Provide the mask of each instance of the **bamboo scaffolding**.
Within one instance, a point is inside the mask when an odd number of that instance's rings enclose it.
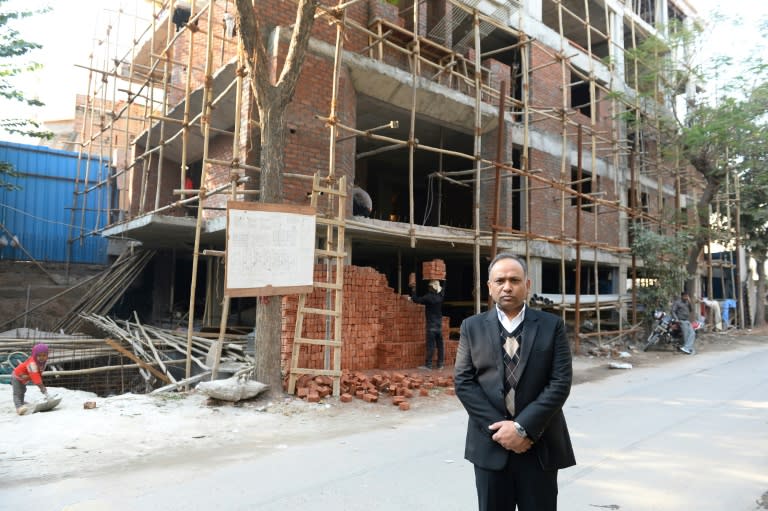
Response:
[[[516,5],[519,20],[517,29],[462,2],[450,0],[451,7],[473,25],[462,43],[440,44],[432,37],[419,33],[420,14],[417,8],[399,13],[410,18],[414,31],[384,23],[367,27],[346,15],[346,9],[360,2],[355,0],[331,7],[321,6],[317,15],[337,25],[338,34],[357,34],[370,42],[350,51],[337,36],[332,61],[337,69],[351,52],[384,62],[385,52],[406,58],[410,91],[409,128],[406,140],[345,126],[336,115],[336,83],[331,93],[332,110],[328,117],[314,116],[329,126],[329,172],[334,173],[336,143],[345,138],[339,132],[388,145],[355,155],[358,160],[397,149],[408,149],[408,224],[402,228],[375,222],[345,221],[361,232],[379,233],[408,240],[412,248],[423,239],[474,246],[475,310],[480,310],[480,254],[496,248],[494,242],[524,241],[526,261],[531,262],[531,242],[545,242],[560,248],[560,282],[565,296],[566,268],[576,250],[577,272],[581,273],[581,259],[591,248],[591,272],[584,269],[591,286],[599,282],[600,254],[621,257],[617,277],[630,265],[634,277],[637,261],[626,262],[630,252],[625,227],[632,221],[651,222],[663,229],[672,225],[633,199],[627,201],[624,189],[629,187],[632,195],[655,189],[659,205],[669,186],[666,180],[677,170],[666,165],[657,149],[635,151],[631,144],[640,142],[640,131],[660,132],[658,116],[644,117],[634,141],[630,141],[618,119],[624,111],[645,112],[649,109],[638,95],[620,98],[612,93],[624,74],[611,57],[606,65],[595,62],[595,50],[607,45],[610,55],[624,51],[627,84],[639,91],[640,60],[626,56],[647,33],[648,27],[636,24],[634,15],[624,15],[629,34],[615,33],[608,3],[599,6],[586,0],[582,6],[551,0],[556,11],[559,46],[550,47],[526,34],[523,9]],[[244,182],[237,179],[208,191],[202,180],[198,190],[184,187],[190,155],[190,135],[193,129],[202,132],[202,179],[212,166],[259,172],[258,168],[245,164],[237,150],[245,145],[239,132],[242,104],[241,73],[213,98],[214,45],[223,47],[230,42],[214,32],[213,0],[198,11],[193,5],[190,21],[198,21],[195,31],[205,37],[206,49],[201,52],[187,25],[175,33],[169,15],[163,40],[153,40],[163,35],[155,15],[152,19],[149,64],[136,64],[135,46],[121,61],[130,60],[130,79],[139,85],[137,92],[128,90],[129,101],[101,126],[92,125],[83,147],[101,144],[101,134],[109,132],[109,152],[119,120],[132,119],[130,106],[141,99],[146,100],[145,115],[137,118],[149,140],[159,140],[154,147],[146,147],[130,162],[76,194],[77,211],[85,211],[84,194],[109,190],[112,182],[141,169],[139,214],[164,213],[192,202],[198,202],[186,343],[187,377],[194,359],[193,323],[200,237],[206,198],[218,193],[251,194],[236,187]],[[415,224],[414,157],[417,150],[472,162],[467,171],[440,171],[429,174],[442,182],[473,187],[473,230],[448,229],[438,235]],[[415,121],[420,108],[418,92],[424,80],[462,92],[474,100],[473,154],[420,143]],[[503,156],[482,157],[482,110],[495,101],[510,108],[499,108],[499,129],[522,125],[522,134],[512,142],[520,152],[519,169]],[[520,196],[521,229],[512,229],[497,218],[490,222],[491,234],[480,228],[480,186],[491,181]],[[543,123],[556,123],[561,146],[559,176],[531,168],[532,132]],[[520,52],[520,68],[511,75],[522,84],[518,98],[492,87],[484,59],[509,52]],[[532,206],[536,191],[551,190],[559,196],[560,231],[549,234],[535,233]],[[559,104],[538,104],[530,93],[535,74],[557,64],[562,88]],[[181,140],[180,188],[172,187],[181,200],[161,207],[159,192],[168,179],[165,156],[168,144]],[[236,87],[234,131],[212,127],[209,114]],[[617,244],[601,242],[599,216],[616,215],[621,231]],[[232,160],[209,157],[209,146],[216,135],[233,136]],[[491,28],[510,38],[510,44],[483,53],[483,39]],[[170,93],[181,94],[184,110],[181,120],[168,115]],[[569,38],[564,19],[579,23],[585,31],[581,46]],[[186,68],[184,88],[172,86],[169,77],[172,65]],[[577,105],[569,98],[575,86],[588,86],[589,100]],[[192,111],[192,86],[200,82],[203,94],[203,108]],[[175,58],[171,50],[188,36],[186,58]],[[571,178],[572,152],[578,153],[577,171],[589,174],[588,178]],[[92,75],[118,77],[117,64],[106,72],[89,65]],[[215,315],[212,294],[206,291],[206,322]],[[92,102],[92,118],[97,118],[96,108],[118,103],[114,94],[110,101]],[[229,304],[224,300],[219,336],[223,336]],[[597,65],[610,72],[612,84],[599,79]],[[611,123],[597,117],[600,108],[610,110]],[[546,58],[531,65],[532,51],[540,52]],[[613,188],[600,186],[601,174],[613,181]],[[681,186],[694,183],[677,175],[677,195]],[[312,179],[306,174],[285,174],[289,179]],[[520,177],[520,186],[513,190],[509,177]],[[76,240],[99,229],[82,229]],[[576,63],[585,54],[589,65],[578,67]],[[475,50],[472,59],[462,54],[467,47]],[[621,171],[631,169],[628,187]],[[204,54],[205,66],[191,57]],[[590,110],[587,123],[579,110]],[[601,13],[606,26],[596,26]],[[576,216],[576,232],[574,236],[571,217]],[[90,170],[86,168],[83,182],[88,183]],[[576,318],[585,309],[576,306]],[[162,98],[155,98],[155,90],[163,92]],[[155,170],[153,188],[148,181]],[[600,315],[596,327],[602,331]]]

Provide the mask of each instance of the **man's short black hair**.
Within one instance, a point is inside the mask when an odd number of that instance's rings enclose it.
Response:
[[[522,268],[524,276],[527,278],[528,276],[527,271],[527,265],[525,259],[515,254],[507,252],[500,252],[493,258],[489,265],[488,270],[488,274],[490,279],[490,274],[495,263],[502,259],[512,259],[518,262]]]

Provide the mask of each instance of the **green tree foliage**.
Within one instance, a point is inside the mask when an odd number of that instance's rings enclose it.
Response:
[[[737,163],[735,170],[740,180],[739,202],[734,204],[734,215],[739,214],[740,230],[743,244],[750,256],[755,259],[758,281],[755,308],[755,322],[757,327],[765,324],[765,300],[766,288],[764,266],[768,252],[768,129],[766,125],[768,118],[765,114],[760,115],[760,111],[768,113],[768,82],[755,89],[750,96],[750,103],[757,111],[756,120],[741,141],[741,158]]]
[[[766,66],[754,57],[743,66],[727,56],[702,59],[697,52],[709,32],[704,25],[695,24],[691,27],[674,24],[658,29],[664,37],[650,36],[628,55],[637,70],[637,92],[643,105],[650,109],[651,126],[661,132],[655,134],[665,143],[659,149],[662,157],[669,161],[681,160],[682,167],[689,163],[704,179],[704,188],[697,194],[694,215],[696,225],[689,226],[689,233],[692,237],[687,256],[686,269],[689,278],[695,278],[702,249],[712,239],[726,241],[732,240],[732,232],[725,232],[721,238],[711,227],[710,207],[723,188],[728,174],[744,161],[750,142],[764,120],[766,103],[752,93],[766,76]],[[708,79],[726,80],[718,85],[714,92],[707,88]],[[734,69],[744,69],[742,74],[730,73]],[[725,23],[722,19],[713,23]]]
[[[653,278],[648,281],[642,282],[637,290],[638,302],[644,306],[646,322],[651,322],[654,310],[668,310],[670,300],[678,296],[688,277],[685,267],[688,252],[693,241],[693,237],[682,231],[672,235],[662,234],[639,223],[635,223],[632,229],[632,253],[643,263],[644,274]]]
[[[44,105],[39,100],[26,97],[23,91],[18,89],[13,82],[14,78],[24,73],[33,72],[41,67],[38,63],[24,61],[31,51],[42,48],[39,44],[23,39],[17,30],[13,28],[13,22],[25,18],[38,14],[43,11],[18,11],[10,10],[7,6],[7,0],[0,0],[0,98],[9,101],[18,102],[30,107],[36,107]],[[0,118],[0,130],[10,134],[18,134],[38,138],[51,139],[52,133],[42,130],[38,123],[30,119],[8,118]],[[6,179],[16,175],[15,169],[8,162],[0,162],[0,188],[12,189],[16,187]]]

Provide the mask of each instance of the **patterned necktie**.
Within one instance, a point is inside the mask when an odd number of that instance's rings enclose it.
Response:
[[[518,381],[518,377],[516,370],[520,361],[520,347],[521,329],[517,328],[517,335],[506,335],[506,331],[502,331],[502,336],[504,339],[503,354],[505,369],[505,380],[507,392],[505,396],[505,404],[512,418],[515,416],[515,391]]]

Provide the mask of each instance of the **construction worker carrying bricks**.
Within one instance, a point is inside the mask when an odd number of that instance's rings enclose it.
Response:
[[[436,348],[437,354],[437,368],[441,370],[444,366],[444,346],[442,332],[442,305],[445,295],[445,288],[441,285],[439,280],[429,280],[427,293],[421,297],[416,294],[416,283],[415,278],[409,280],[409,286],[411,290],[411,298],[413,302],[425,305],[426,333],[426,356],[425,365],[419,368],[422,369],[431,370],[433,358]]]

